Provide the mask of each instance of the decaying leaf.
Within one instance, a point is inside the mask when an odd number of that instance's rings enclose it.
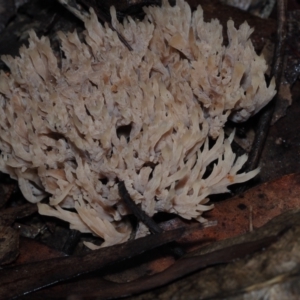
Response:
[[[259,228],[264,225],[273,218],[289,210],[299,208],[300,206],[300,174],[291,174],[270,182],[260,185],[232,198],[215,204],[215,210],[205,213],[205,217],[211,220],[217,220],[218,224],[214,227],[206,228],[202,231],[192,233],[187,242],[204,239],[212,240],[221,240],[240,235]]]

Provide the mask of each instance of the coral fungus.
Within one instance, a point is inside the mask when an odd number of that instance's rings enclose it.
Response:
[[[273,81],[267,88],[264,76],[267,67],[264,59],[256,54],[249,38],[252,30],[245,22],[237,30],[232,21],[228,21],[228,46],[223,45],[222,28],[218,20],[204,22],[201,6],[192,13],[188,4],[181,0],[173,8],[164,0],[162,7],[144,7],[146,15],[143,21],[136,21],[129,17],[122,24],[117,21],[115,8],[111,8],[112,24],[126,39],[134,51],[129,51],[110,28],[99,23],[93,9],[85,22],[86,30],[82,41],[76,33],[58,33],[64,55],[60,68],[47,37],[38,38],[34,32],[30,33],[29,46],[20,48],[20,57],[3,56],[3,60],[10,69],[10,74],[0,73],[0,170],[15,178],[28,201],[37,202],[41,214],[57,217],[70,223],[71,228],[84,232],[91,232],[103,238],[103,246],[124,242],[129,238],[132,228],[126,217],[129,212],[118,193],[118,182],[123,181],[133,200],[151,217],[158,212],[168,212],[177,214],[184,218],[201,220],[202,212],[211,209],[212,205],[207,204],[209,195],[226,192],[229,185],[249,180],[257,174],[258,170],[247,173],[238,173],[247,159],[246,155],[237,158],[231,148],[232,135],[228,138],[224,137],[223,127],[228,118],[236,122],[245,120],[262,108],[275,94]],[[145,234],[141,226],[136,236]],[[49,200],[40,202],[49,196]]]

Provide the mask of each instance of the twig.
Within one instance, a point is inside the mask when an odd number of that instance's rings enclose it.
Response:
[[[145,224],[153,234],[158,234],[163,232],[162,228],[160,228],[158,224],[141,209],[139,208],[131,198],[129,194],[123,181],[121,181],[118,186],[119,192],[119,193],[121,197],[132,212],[137,218],[139,220]],[[173,254],[178,257],[184,256],[185,252],[183,249],[178,246],[174,245],[170,248],[170,249]]]
[[[60,3],[68,10],[79,19],[83,22],[85,22],[86,18],[90,17],[89,16],[86,12],[82,12],[77,9],[76,4],[73,0],[58,0],[59,4]]]
[[[123,181],[121,181],[118,186],[120,197],[124,200],[126,204],[132,212],[137,218],[139,220],[146,225],[153,234],[155,234],[163,232],[163,231],[155,221],[150,217],[141,209],[139,208],[131,198],[127,190]]]
[[[253,209],[252,205],[250,205],[249,212],[249,232],[252,232],[253,230]]]
[[[73,254],[74,251],[80,239],[81,235],[81,234],[79,231],[75,230],[70,230],[68,233],[67,239],[63,246],[62,251],[67,254],[69,255]]]
[[[272,74],[275,78],[277,88],[279,87],[282,73],[282,69],[284,53],[284,49],[286,37],[287,32],[285,31],[287,30],[286,25],[287,22],[286,17],[286,6],[287,8],[286,0],[278,0],[277,3],[278,24],[277,29],[277,41],[274,54],[273,61],[272,70]]]
[[[257,167],[260,159],[263,148],[265,143],[272,118],[275,106],[275,102],[277,97],[275,97],[262,111],[260,118],[258,122],[257,127],[255,138],[249,156],[248,160],[245,166],[245,171],[249,172]],[[275,77],[276,86],[277,92],[279,89],[282,72],[283,58],[284,48],[286,36],[286,0],[278,0],[277,3],[278,25],[277,26],[277,40],[274,53],[272,66],[271,77]],[[238,191],[241,192],[241,189]]]

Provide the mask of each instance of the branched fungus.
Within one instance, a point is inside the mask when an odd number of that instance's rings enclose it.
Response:
[[[264,76],[267,67],[264,59],[256,54],[249,38],[252,30],[245,22],[237,30],[232,21],[228,21],[228,46],[223,46],[222,27],[217,19],[204,23],[201,6],[193,14],[188,4],[181,0],[173,8],[164,0],[162,7],[145,7],[146,15],[144,21],[136,21],[129,17],[122,24],[117,21],[115,8],[111,8],[112,24],[126,39],[134,51],[129,51],[110,28],[99,23],[93,9],[85,22],[85,38],[81,41],[76,32],[66,34],[58,32],[64,57],[60,68],[47,37],[38,38],[34,32],[30,33],[29,46],[20,48],[20,57],[2,56],[10,70],[10,74],[0,73],[0,170],[18,181],[21,190],[29,202],[37,202],[41,214],[57,217],[70,223],[71,228],[84,232],[91,232],[103,238],[103,246],[124,242],[129,238],[132,228],[126,217],[130,213],[120,198],[118,191],[118,182],[123,181],[132,199],[151,217],[158,212],[168,212],[177,214],[184,218],[202,220],[201,214],[213,206],[207,204],[209,195],[227,192],[229,185],[249,180],[257,174],[258,170],[247,173],[238,173],[247,159],[246,155],[237,158],[231,148],[232,135],[225,139],[223,127],[228,118],[236,122],[244,121],[268,103],[275,93],[273,81],[267,88]],[[136,236],[145,234],[142,225]],[[40,201],[50,196],[49,201]]]

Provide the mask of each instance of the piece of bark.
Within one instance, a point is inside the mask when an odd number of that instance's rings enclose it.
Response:
[[[19,247],[19,255],[17,259],[13,264],[14,265],[19,265],[31,263],[39,261],[48,260],[54,258],[67,256],[64,253],[51,248],[46,245],[32,239],[21,237],[20,236]]]
[[[5,226],[0,226],[0,265],[3,265],[8,264],[14,261],[17,257],[19,253],[19,235],[17,231],[9,227]]]
[[[0,213],[0,220],[1,224],[10,225],[18,219],[23,219],[21,218],[27,217],[37,212],[37,206],[36,204],[26,203],[26,204],[18,206],[10,207],[6,209],[1,210]]]
[[[11,196],[15,188],[15,185],[13,184],[7,184],[1,183],[0,186],[0,208],[2,208],[7,202]]]
[[[28,225],[16,222],[15,222],[13,226],[14,229],[18,230],[20,236],[32,239],[36,238],[40,233],[42,230],[46,228],[46,226],[42,227],[40,227],[33,225]]]

